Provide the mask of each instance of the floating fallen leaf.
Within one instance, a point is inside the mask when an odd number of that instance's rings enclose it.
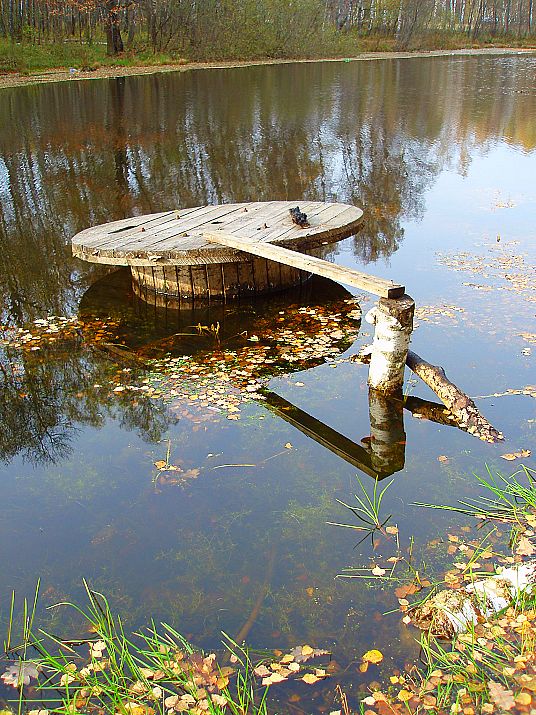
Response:
[[[297,646],[290,651],[290,653],[296,663],[302,663],[306,662],[312,658],[330,654],[329,650],[319,649],[314,649],[308,645],[303,646]]]
[[[530,556],[536,552],[536,549],[528,538],[523,536],[518,539],[516,550],[516,554],[523,556]]]
[[[381,651],[373,649],[368,651],[362,656],[362,660],[373,664],[377,664],[382,661],[384,657]]]
[[[406,701],[410,700],[413,695],[414,694],[410,691],[406,689],[401,689],[398,693],[397,698],[403,702],[408,702]]]
[[[437,460],[442,463],[446,463],[450,460],[449,459],[446,455],[441,455],[437,457]]]
[[[29,685],[31,680],[37,678],[38,674],[37,668],[34,664],[29,662],[19,661],[18,663],[8,666],[0,678],[5,684],[16,688],[25,685]]]
[[[275,672],[268,677],[263,678],[261,682],[263,686],[267,686],[285,681],[288,678]]]
[[[512,691],[505,688],[500,683],[493,681],[488,681],[488,687],[490,698],[495,705],[505,710],[511,710],[515,705]]]
[[[313,684],[319,681],[318,677],[311,673],[307,673],[300,679],[304,682],[308,684]]]
[[[407,585],[403,585],[395,589],[394,592],[397,598],[405,598],[409,595],[413,595],[417,591],[417,587],[413,584],[409,584]]]
[[[387,526],[385,530],[386,532],[387,533],[391,535],[395,535],[399,533],[399,531],[398,527],[394,526]]]
[[[371,573],[375,576],[383,576],[386,572],[386,570],[378,566],[375,566],[371,571]]]
[[[526,449],[522,449],[516,452],[500,455],[502,458],[508,461],[513,461],[519,458],[526,458],[531,456],[531,450]]]
[[[293,445],[289,442],[288,442],[283,446],[287,449],[292,449],[293,447]]]

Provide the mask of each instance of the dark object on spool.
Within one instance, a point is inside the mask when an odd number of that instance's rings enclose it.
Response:
[[[307,220],[307,215],[299,210],[299,206],[294,207],[296,208],[291,208],[289,211],[293,222],[303,228],[306,228],[310,226],[309,222]]]

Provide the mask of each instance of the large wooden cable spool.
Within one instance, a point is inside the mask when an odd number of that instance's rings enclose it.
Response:
[[[273,293],[298,285],[308,278],[309,274],[297,268],[207,241],[203,234],[215,231],[229,233],[244,239],[277,244],[311,255],[321,254],[324,246],[356,233],[361,223],[363,212],[356,207],[340,203],[299,202],[300,210],[306,214],[309,226],[301,228],[292,221],[290,211],[298,202],[274,201],[202,206],[129,218],[87,229],[77,234],[72,240],[73,254],[88,262],[131,267],[134,292],[141,298],[153,302],[156,294],[164,302],[168,298],[181,302],[234,299],[244,295]]]

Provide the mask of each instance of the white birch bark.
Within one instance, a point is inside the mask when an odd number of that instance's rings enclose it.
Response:
[[[456,635],[466,631],[483,617],[487,619],[500,611],[509,605],[524,592],[533,589],[536,584],[536,559],[504,570],[500,573],[473,583],[459,590],[443,590],[415,610],[412,615],[412,621],[419,629],[426,630],[437,637],[451,639]]]
[[[398,299],[380,299],[379,303],[366,314],[365,320],[376,327],[372,346],[368,380],[369,386],[377,390],[385,392],[396,392],[402,389],[404,378],[404,372],[410,339],[413,328],[414,301],[408,295]]]

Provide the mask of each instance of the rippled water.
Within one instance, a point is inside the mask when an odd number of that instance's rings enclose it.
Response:
[[[367,221],[359,234],[338,244],[332,256],[337,262],[403,282],[419,307],[413,348],[473,395],[484,396],[534,384],[535,323],[536,91],[534,87],[535,57],[514,56],[394,60],[358,63],[290,65],[193,72],[3,90],[0,99],[0,287],[2,323],[18,327],[48,315],[96,314],[118,318],[120,340],[155,357],[169,349],[169,336],[196,322],[221,321],[228,338],[261,318],[304,305],[328,306],[333,297],[319,282],[312,294],[280,296],[270,304],[235,306],[179,317],[144,308],[132,298],[125,275],[104,276],[105,270],[71,258],[69,238],[83,227],[131,215],[207,203],[271,199],[345,201],[363,207]],[[387,668],[417,656],[412,633],[400,624],[400,614],[381,615],[397,606],[386,582],[335,579],[347,566],[371,567],[392,548],[381,541],[374,551],[353,532],[326,523],[352,520],[337,500],[347,501],[372,479],[357,467],[366,456],[370,422],[365,367],[345,361],[272,377],[273,406],[254,400],[242,406],[239,421],[219,415],[203,420],[171,409],[169,402],[118,396],[94,387],[117,373],[117,365],[85,345],[61,343],[41,356],[4,350],[1,360],[1,435],[0,608],[6,618],[11,589],[29,595],[40,577],[43,607],[64,598],[83,599],[82,577],[107,595],[133,628],[153,617],[170,621],[198,644],[214,648],[221,632],[239,633],[269,575],[269,591],[247,640],[255,647],[285,647],[306,642],[332,649],[345,678],[357,685],[366,678],[351,664],[373,645],[388,652]],[[499,455],[521,448],[534,449],[534,399],[525,394],[478,399],[482,411],[506,436],[506,443],[491,447],[454,428],[417,419],[397,406],[391,416],[400,434],[384,510],[399,527],[401,544],[415,535],[414,552],[438,569],[445,558],[444,549],[426,546],[456,526],[451,516],[413,506],[415,502],[450,503],[477,490],[472,471],[513,469]],[[200,474],[186,484],[158,484],[153,463],[165,459],[169,443],[171,461]],[[431,400],[435,396],[408,376],[406,393]],[[366,323],[343,358],[371,340]],[[319,708],[334,683],[308,692]],[[189,337],[174,350],[195,352],[201,344]],[[363,311],[372,306],[372,298],[362,296]]]

